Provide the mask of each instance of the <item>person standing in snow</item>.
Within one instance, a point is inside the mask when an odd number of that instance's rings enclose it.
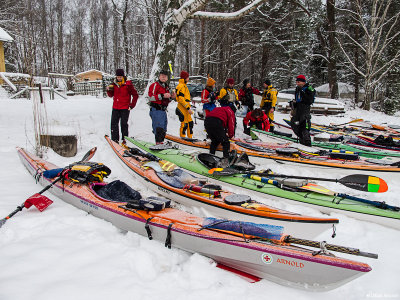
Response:
[[[246,116],[243,120],[243,124],[244,132],[245,134],[250,135],[250,129],[253,125],[254,126],[258,129],[265,131],[268,131],[270,127],[269,120],[268,116],[267,116],[261,108],[257,108],[252,111],[249,111]]]
[[[228,159],[229,155],[230,145],[229,139],[233,137],[235,129],[236,119],[235,115],[231,108],[227,106],[223,106],[221,107],[217,107],[209,112],[204,122],[205,128],[208,135],[211,140],[210,149],[210,154],[215,154],[218,145],[221,144],[223,148],[223,157]]]
[[[219,101],[221,106],[229,106],[232,110],[235,113],[238,107],[238,109],[240,108],[240,104],[238,99],[238,95],[237,90],[233,88],[234,84],[235,83],[233,78],[228,78],[226,81],[226,86],[220,90],[219,95]]]
[[[194,113],[191,109],[191,99],[189,90],[187,86],[187,82],[189,81],[189,74],[185,71],[181,71],[180,76],[179,83],[176,88],[176,99],[178,103],[176,110],[176,113],[181,123],[180,130],[180,137],[183,138],[187,136],[188,138],[192,138],[193,134],[193,121],[191,115]]]
[[[118,124],[120,123],[122,138],[122,143],[125,144],[125,136],[129,136],[128,129],[128,121],[131,108],[132,109],[135,107],[138,99],[138,94],[131,81],[127,80],[123,69],[116,69],[116,77],[113,82],[106,89],[108,97],[113,97],[113,106],[111,120],[111,138],[114,142],[119,143],[119,131]]]
[[[246,78],[243,82],[243,85],[239,92],[239,97],[238,95],[239,100],[244,108],[245,108],[245,113],[247,113],[247,111],[253,111],[254,109],[254,94],[259,95],[260,95],[260,91],[252,86],[250,80]]]
[[[314,103],[315,95],[315,90],[312,86],[307,83],[304,75],[300,75],[296,77],[296,82],[295,99],[291,103],[291,127],[293,131],[299,139],[300,143],[307,146],[311,146],[310,127],[311,129],[311,119],[310,106]]]
[[[268,115],[270,127],[269,131],[272,132],[274,131],[274,115],[275,107],[277,103],[277,97],[278,91],[272,86],[271,81],[268,79],[263,83],[264,89],[260,106],[265,112]]]
[[[218,98],[214,90],[216,81],[212,78],[208,77],[205,88],[202,92],[201,95],[201,101],[203,104],[203,110],[205,114],[205,116],[216,107],[215,102]]]
[[[150,107],[150,116],[152,120],[152,129],[155,136],[155,140],[156,144],[162,144],[164,141],[167,129],[168,121],[166,110],[168,105],[175,97],[175,93],[171,94],[169,89],[168,82],[168,71],[162,70],[159,75],[159,80],[153,83],[149,88],[148,94],[150,101],[149,103]]]

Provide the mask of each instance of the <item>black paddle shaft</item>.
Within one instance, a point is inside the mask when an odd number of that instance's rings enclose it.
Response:
[[[22,210],[25,206],[25,203],[27,201],[24,201],[24,203],[23,203],[19,206],[11,213],[6,217],[2,219],[0,219],[0,228],[4,225],[7,220],[12,217],[17,213]],[[85,154],[80,161],[81,162],[89,161],[93,156],[95,153],[97,149],[97,147],[95,147],[91,149],[86,153]],[[56,183],[62,179],[64,177],[61,175],[58,177],[48,185],[38,192],[38,194],[42,194],[43,193],[49,189]]]

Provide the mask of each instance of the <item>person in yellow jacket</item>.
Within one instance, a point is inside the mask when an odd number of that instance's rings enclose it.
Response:
[[[192,138],[193,134],[193,121],[191,115],[194,113],[191,109],[191,99],[189,90],[186,84],[189,80],[189,73],[183,70],[180,74],[180,78],[179,83],[176,88],[176,99],[178,103],[176,110],[176,114],[177,114],[181,123],[180,130],[180,137],[186,137],[186,133],[188,138]]]
[[[237,109],[240,109],[240,103],[238,98],[238,94],[236,89],[234,89],[234,83],[235,83],[233,78],[228,78],[226,81],[226,86],[220,90],[219,95],[219,101],[221,106],[229,106],[232,110],[235,113]]]
[[[277,99],[278,91],[272,86],[271,81],[268,79],[263,83],[264,89],[260,106],[265,112],[268,116],[270,125],[270,127],[269,131],[272,132],[274,131],[274,115],[275,107],[277,103]]]

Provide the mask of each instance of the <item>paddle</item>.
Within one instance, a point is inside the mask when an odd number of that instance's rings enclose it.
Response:
[[[43,193],[52,187],[52,186],[63,178],[64,175],[59,175],[54,181],[42,189],[42,190],[28,198],[28,199],[14,210],[14,211],[4,218],[0,220],[0,228],[5,224],[7,220],[14,216],[17,212],[21,211],[24,207],[28,209],[33,205],[41,212],[46,208],[54,202],[42,194]],[[86,153],[83,157],[80,162],[88,161],[92,158],[98,148],[94,147]],[[62,174],[62,171],[58,174]],[[67,169],[67,167],[62,170]]]
[[[333,126],[340,126],[353,123],[364,121],[364,120],[360,118],[361,119],[355,119],[351,121],[340,124],[330,124]]]
[[[382,193],[387,191],[388,189],[387,183],[382,179],[378,177],[367,175],[361,174],[357,174],[349,175],[339,179],[300,176],[280,174],[274,174],[270,172],[245,172],[232,168],[213,168],[208,171],[208,173],[217,176],[229,176],[239,174],[265,176],[271,177],[300,179],[322,181],[334,182],[342,184],[350,188],[361,191]]]

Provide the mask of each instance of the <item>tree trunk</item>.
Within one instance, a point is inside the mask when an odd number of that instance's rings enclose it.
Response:
[[[335,9],[335,0],[327,0],[327,9],[328,31],[328,38],[329,42],[328,49],[328,77],[330,93],[330,97],[334,99],[338,99],[338,85],[337,80],[336,57],[336,32]]]

